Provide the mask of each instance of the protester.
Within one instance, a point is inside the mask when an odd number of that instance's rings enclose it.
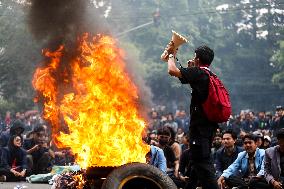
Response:
[[[181,146],[181,152],[182,154],[185,150],[189,149],[189,136],[188,135],[184,135],[180,146]]]
[[[174,121],[174,117],[172,113],[170,113],[167,115],[167,119],[165,124],[164,125],[169,127],[172,128],[175,133],[177,133],[178,128],[178,124]]]
[[[257,147],[263,149],[263,140],[264,140],[262,132],[259,130],[257,130],[252,133],[252,134],[256,136],[257,140],[256,143]]]
[[[243,151],[243,148],[240,147],[235,145],[236,139],[237,139],[237,135],[231,130],[228,130],[224,132],[222,138],[223,147],[219,149],[216,153],[215,166],[216,164],[216,175],[218,179],[226,168],[227,169],[236,159],[239,153]]]
[[[190,147],[190,151],[192,151],[192,174],[196,176],[191,178],[197,178],[189,181],[192,188],[196,188],[198,179],[200,181],[203,189],[218,189],[217,183],[215,177],[215,172],[214,168],[213,163],[210,157],[211,151],[212,140],[216,130],[218,128],[218,124],[210,121],[207,118],[202,107],[202,103],[207,99],[208,95],[209,81],[209,77],[207,73],[199,67],[209,67],[214,58],[214,54],[213,50],[206,46],[202,46],[198,47],[195,51],[195,57],[191,60],[188,61],[188,68],[178,68],[175,64],[176,49],[174,49],[174,45],[170,43],[167,48],[169,56],[168,61],[168,71],[170,75],[179,78],[182,84],[190,84],[192,91],[192,95],[190,109],[190,125],[189,129]]]
[[[163,150],[156,146],[152,145],[150,145],[150,152],[146,154],[146,157],[147,163],[156,167],[166,174],[167,170],[166,158],[164,154]]]
[[[46,133],[45,128],[41,125],[39,125],[34,128],[33,133],[33,138],[25,140],[24,143],[24,147],[27,151],[29,163],[30,168],[32,169],[32,173],[34,174],[47,173],[51,170],[52,163],[52,159],[54,159],[55,155],[53,151],[50,149],[46,140]]]
[[[270,188],[278,189],[282,189],[283,188],[284,180],[284,127],[277,132],[278,145],[267,149],[265,152],[264,172],[265,177],[266,181],[270,184]]]
[[[175,156],[179,161],[181,154],[181,148],[179,144],[175,139],[176,139],[175,135],[176,136],[175,130],[174,132],[173,128],[165,126],[169,129],[170,133],[171,131],[171,136],[169,141],[169,145],[172,149],[175,154]]]
[[[265,135],[263,140],[263,144],[262,149],[266,149],[270,147],[271,145],[271,138],[269,136]]]
[[[186,133],[188,132],[190,123],[190,119],[188,115],[187,115],[185,110],[181,110],[177,112],[177,117],[176,115],[175,121],[178,125],[178,128],[180,128]]]
[[[284,128],[284,108],[281,106],[277,106],[276,109],[275,116],[273,122],[273,128],[276,133],[279,129]]]
[[[180,144],[184,142],[181,141],[183,141],[183,137],[187,135],[186,134],[183,130],[182,128],[178,128],[176,135],[176,139]]]
[[[167,174],[175,183],[175,184],[179,185],[178,168],[179,170],[179,158],[177,157],[176,156],[174,151],[170,145],[171,136],[171,132],[168,127],[163,127],[157,130],[159,131],[157,133],[158,137],[158,147],[162,149],[166,158],[167,166]]]
[[[22,144],[22,139],[20,135],[14,135],[10,137],[8,144],[8,146],[2,149],[1,161],[0,166],[0,181],[20,181],[25,180],[25,177],[27,173],[27,159],[26,152],[25,150],[21,148]]]
[[[19,135],[21,136],[25,129],[25,127],[22,121],[18,120],[15,120],[12,124],[11,128],[3,133],[1,134],[0,139],[0,147],[4,147],[8,145],[9,138],[14,135]]]
[[[211,149],[211,153],[213,158],[214,163],[216,158],[216,153],[222,146],[222,134],[220,133],[216,133],[215,137],[214,137]]]
[[[244,147],[245,151],[239,153],[237,158],[227,169],[223,171],[222,175],[218,178],[218,184],[221,189],[224,189],[226,185],[230,187],[237,187],[241,189],[247,189],[248,187],[251,189],[266,189],[268,186],[264,178],[264,166],[263,162],[265,151],[262,149],[257,148],[256,141],[257,141],[257,137],[248,133],[243,139],[244,143]]]

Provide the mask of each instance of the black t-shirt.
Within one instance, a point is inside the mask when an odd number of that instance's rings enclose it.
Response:
[[[179,78],[182,84],[189,84],[192,89],[192,97],[190,107],[190,118],[191,116],[189,131],[190,144],[193,156],[200,157],[208,158],[210,154],[210,146],[212,143],[213,136],[215,132],[218,127],[218,124],[208,120],[204,112],[202,107],[202,103],[204,103],[208,96],[208,92],[209,78],[208,74],[202,69],[198,67],[190,67],[186,68],[180,68],[182,78]],[[196,150],[194,149],[196,145]]]
[[[174,163],[177,159],[174,153],[174,152],[170,146],[166,145],[163,149],[164,154],[166,158],[167,166],[167,168],[174,168]]]
[[[41,147],[41,148],[36,151],[32,152],[31,154],[33,158],[34,163],[36,164],[38,161],[42,156],[45,152],[48,152],[48,148]],[[28,150],[35,146],[36,144],[34,140],[32,139],[27,139],[25,140],[23,145],[24,149]]]
[[[208,96],[208,92],[209,78],[208,74],[202,69],[198,67],[192,67],[190,68],[180,68],[181,73],[183,78],[179,78],[182,84],[190,84],[190,85],[192,89],[192,96],[190,108],[190,116],[191,114],[190,126],[191,132],[195,132],[191,134],[194,135],[196,134],[204,136],[207,138],[210,135],[212,135],[212,132],[208,133],[208,128],[214,128],[214,131],[218,126],[218,124],[210,121],[207,118],[204,112],[202,107],[202,103],[204,103]],[[199,129],[195,131],[196,128],[200,128]]]

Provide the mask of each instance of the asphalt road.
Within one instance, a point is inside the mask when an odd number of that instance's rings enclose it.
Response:
[[[0,189],[18,189],[17,186],[23,186],[23,187],[19,189],[50,189],[51,187],[51,185],[45,184],[33,184],[25,182],[0,182]]]

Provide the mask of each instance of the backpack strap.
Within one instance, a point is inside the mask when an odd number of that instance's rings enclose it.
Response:
[[[207,67],[201,66],[202,67],[198,67],[204,70],[208,73],[209,73],[209,75],[217,76]]]
[[[201,67],[199,68],[204,69],[210,72],[210,69],[207,67]]]

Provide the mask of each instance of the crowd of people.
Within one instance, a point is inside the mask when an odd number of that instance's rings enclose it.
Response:
[[[284,110],[280,105],[273,113],[261,111],[257,113],[247,110],[241,111],[239,115],[231,116],[227,122],[220,124],[216,131],[211,148],[211,157],[214,163],[216,180],[220,188],[230,187],[231,188],[235,187],[244,188],[249,186],[251,188],[282,188],[282,177],[284,175],[284,156],[284,145],[282,144],[284,140]],[[67,165],[74,162],[74,157],[68,149],[60,150],[53,144],[49,127],[44,122],[38,113],[26,116],[24,113],[16,113],[13,118],[8,112],[5,118],[0,120],[1,131],[0,138],[0,155],[1,159],[0,164],[0,181],[20,181],[32,174],[49,173],[53,165]],[[146,158],[148,163],[157,167],[171,178],[179,188],[196,188],[200,183],[191,183],[191,156],[195,156],[189,150],[191,146],[188,133],[190,126],[190,118],[188,113],[184,110],[179,110],[174,113],[167,113],[161,110],[152,110],[149,115],[146,142],[152,147]],[[280,159],[275,162],[275,149],[280,149]],[[277,168],[283,166],[282,170],[274,170]]]
[[[282,184],[284,176],[284,154],[282,152],[284,137],[284,110],[282,106],[277,106],[274,112],[269,112],[261,111],[257,113],[249,110],[241,111],[237,116],[231,116],[229,120],[225,123],[220,124],[216,131],[211,148],[211,158],[213,159],[215,170],[215,177],[218,184],[219,188],[278,188],[282,188]],[[190,118],[185,110],[177,111],[175,114],[162,111],[153,110],[150,115],[151,118],[148,133],[147,142],[156,148],[152,156],[159,150],[160,161],[150,162],[153,165],[159,168],[170,176],[179,188],[194,188],[201,186],[198,182],[194,184],[191,183],[192,178],[191,171],[192,167],[190,160],[193,152],[189,150],[191,147],[189,137],[187,133],[190,126]],[[275,157],[277,157],[276,152],[280,153],[280,159]]]
[[[74,158],[69,149],[57,149],[52,140],[50,129],[44,122],[39,113],[35,112],[28,114],[17,112],[13,117],[10,112],[7,112],[5,119],[0,119],[0,181],[4,182],[7,181],[25,181],[27,176],[34,174],[42,174],[49,173],[51,170],[53,165],[68,165],[74,162]]]

